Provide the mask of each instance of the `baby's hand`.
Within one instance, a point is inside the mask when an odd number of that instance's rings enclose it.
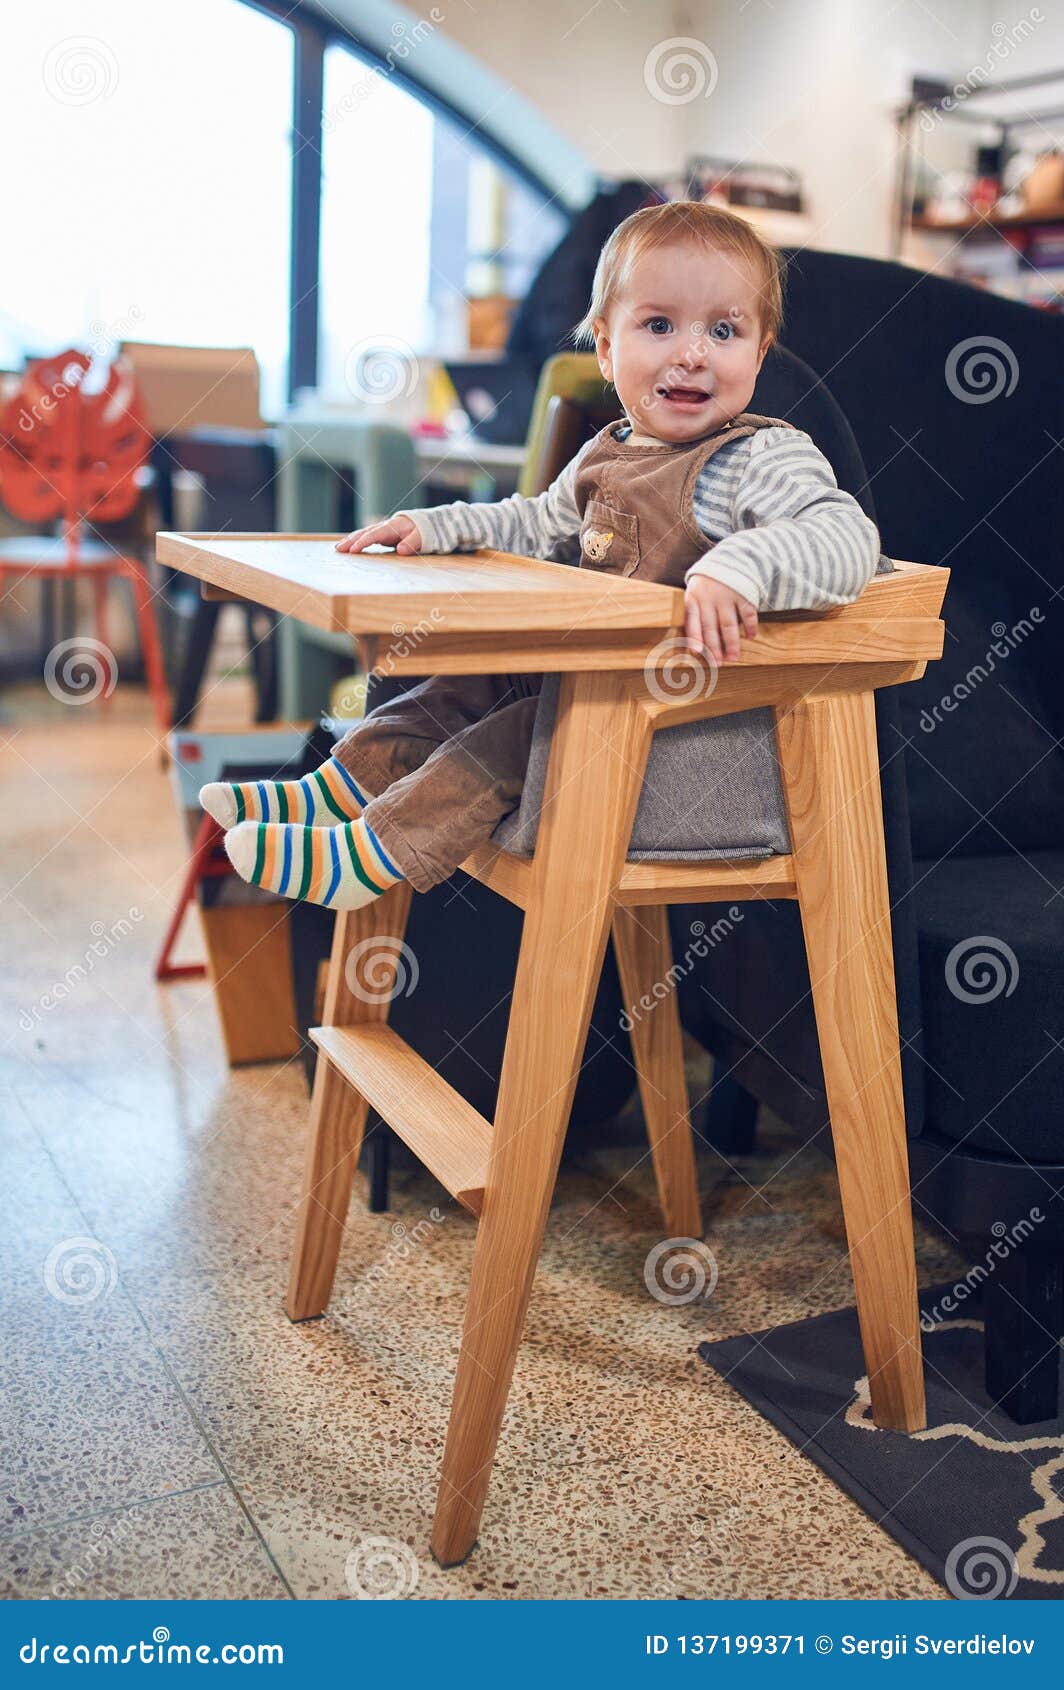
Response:
[[[406,516],[398,515],[355,530],[336,544],[335,550],[345,553],[359,552],[372,545],[393,546],[398,554],[407,555],[419,552],[421,548],[421,538],[415,523]]]
[[[740,635],[753,638],[758,630],[757,610],[752,602],[724,584],[704,575],[691,576],[685,592],[685,635],[691,649],[698,653],[704,646],[712,662],[718,665],[724,662],[740,660]]]

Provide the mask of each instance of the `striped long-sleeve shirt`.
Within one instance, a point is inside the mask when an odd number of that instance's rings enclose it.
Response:
[[[831,465],[806,432],[794,428],[770,426],[722,446],[705,464],[694,486],[694,520],[713,547],[685,571],[685,584],[700,574],[722,582],[763,610],[817,609],[853,601],[878,569],[892,567],[881,555],[878,530],[851,495],[839,488]],[[571,562],[579,557],[580,514],[574,495],[575,473],[585,446],[544,493],[529,499],[518,494],[494,503],[456,503],[400,512],[415,522],[425,552],[447,553],[487,547],[515,554]]]

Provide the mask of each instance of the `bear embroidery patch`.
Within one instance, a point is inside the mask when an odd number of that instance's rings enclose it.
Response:
[[[584,550],[591,561],[598,562],[605,557],[614,538],[614,531],[601,531],[589,529],[584,537]]]

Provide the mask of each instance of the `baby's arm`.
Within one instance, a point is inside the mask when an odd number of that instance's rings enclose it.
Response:
[[[875,573],[880,555],[879,531],[854,498],[839,488],[830,463],[803,430],[763,429],[751,438],[748,456],[732,495],[729,525],[720,522],[719,496],[710,479],[696,489],[695,514],[710,539],[730,525],[713,549],[686,570],[685,584],[703,575],[722,584],[762,610],[815,609],[854,601]]]
[[[404,510],[386,520],[356,531],[337,544],[338,551],[357,552],[372,544],[394,545],[398,553],[446,553],[488,548],[524,556],[552,558],[556,548],[579,533],[580,517],[573,491],[576,468],[582,453],[578,454],[544,493],[528,499],[518,493],[495,503],[470,503],[459,501],[436,507]]]

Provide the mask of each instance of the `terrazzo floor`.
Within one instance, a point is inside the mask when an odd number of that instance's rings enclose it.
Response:
[[[661,1231],[642,1149],[592,1152],[561,1173],[477,1549],[463,1566],[442,1572],[429,1555],[428,1536],[475,1225],[423,1171],[398,1172],[389,1214],[370,1215],[356,1193],[328,1316],[293,1327],[280,1309],[309,1102],[299,1063],[228,1070],[208,986],[198,980],[155,987],[150,968],[183,873],[182,839],[142,693],[122,686],[106,706],[59,704],[37,686],[8,697],[3,724],[3,1238],[6,1343],[0,1364],[1,1590],[6,1597],[343,1597],[393,1593],[417,1599],[487,1597],[943,1597],[936,1582],[696,1356],[699,1340],[803,1318],[853,1301],[833,1168],[763,1111],[757,1154],[726,1162],[705,1148],[700,1161],[706,1219],[720,1275],[711,1299],[667,1307],[648,1295],[642,1268]],[[958,1266],[945,1245],[919,1233],[921,1283]],[[237,698],[212,697],[215,717],[243,720]],[[706,1073],[692,1062],[693,1096],[704,1096]],[[199,954],[194,923],[182,954]]]

